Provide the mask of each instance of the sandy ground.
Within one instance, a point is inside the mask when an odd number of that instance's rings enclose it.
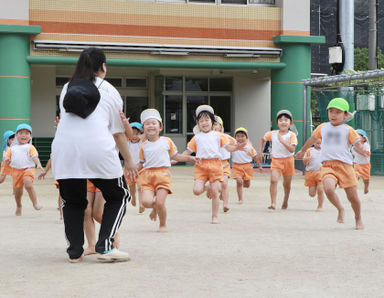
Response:
[[[129,206],[121,227],[121,249],[130,253],[132,260],[127,263],[104,264],[98,263],[95,256],[86,257],[83,263],[71,264],[67,261],[63,224],[59,220],[59,214],[56,208],[58,194],[49,173],[44,181],[36,181],[35,185],[39,200],[45,207],[40,211],[34,211],[26,194],[23,199],[24,207],[22,218],[14,216],[15,204],[11,194],[11,178],[0,186],[0,226],[1,234],[0,273],[0,297],[384,297],[384,242],[383,238],[384,222],[384,177],[372,177],[370,193],[364,196],[359,183],[359,192],[363,208],[364,231],[355,231],[353,212],[342,190],[337,190],[347,211],[345,224],[336,224],[336,209],[326,200],[324,213],[314,212],[317,201],[308,198],[307,189],[303,187],[303,176],[298,174],[294,177],[289,210],[268,211],[269,197],[269,175],[258,173],[252,183],[251,188],[245,191],[245,204],[236,205],[235,181],[230,181],[230,213],[219,212],[220,225],[210,225],[211,204],[205,196],[195,197],[192,193],[192,168],[174,168],[173,173],[173,194],[167,198],[169,234],[156,233],[157,223],[150,222],[147,210],[144,215],[137,215],[137,208]],[[282,188],[280,182],[278,194],[278,204],[282,203]]]

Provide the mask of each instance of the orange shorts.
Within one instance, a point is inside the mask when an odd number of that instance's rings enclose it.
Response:
[[[95,193],[96,192],[101,192],[101,190],[96,187],[91,181],[87,180],[87,192]]]
[[[5,175],[12,176],[12,167],[8,164],[7,164],[4,162],[2,162],[1,165],[1,170],[0,175]]]
[[[241,164],[237,163],[234,163],[232,169],[233,174],[233,178],[236,179],[240,178],[246,181],[249,180],[250,180],[254,177],[254,173],[252,164],[250,163],[245,163]]]
[[[24,178],[31,178],[33,182],[35,175],[35,170],[34,168],[18,169],[13,168],[12,170],[12,174],[13,186],[15,188],[23,187],[24,183]]]
[[[127,178],[125,179],[128,186],[130,186],[135,185],[136,181],[128,178],[127,180]],[[126,173],[126,169],[124,167],[124,173]],[[123,176],[126,177],[126,174]]]
[[[222,182],[224,179],[223,167],[220,159],[202,159],[197,163],[195,163],[194,170],[194,180],[201,180],[205,182],[207,181],[212,182],[218,181]]]
[[[305,186],[309,187],[316,186],[320,184],[322,184],[321,176],[320,175],[320,171],[306,171],[305,174]]]
[[[325,178],[331,178],[337,181],[340,188],[347,188],[351,187],[356,186],[358,182],[352,165],[347,164],[336,160],[330,161],[324,161],[321,168],[320,173],[321,171],[321,178],[323,182]]]
[[[150,190],[154,192],[161,188],[167,190],[170,195],[172,193],[171,186],[171,175],[170,171],[168,167],[161,167],[159,168],[144,168],[139,172],[139,176],[137,181],[140,186],[140,190]]]
[[[368,180],[370,179],[370,175],[371,165],[370,163],[364,164],[356,164],[355,162],[354,166],[354,170],[358,177],[363,179],[364,180]]]
[[[293,176],[295,173],[294,157],[292,155],[291,157],[283,158],[272,158],[271,166],[271,170],[276,169],[274,170],[278,170],[283,176]]]
[[[229,163],[228,160],[222,160],[221,163],[222,161],[223,172],[224,176],[230,177],[231,175],[231,168]]]

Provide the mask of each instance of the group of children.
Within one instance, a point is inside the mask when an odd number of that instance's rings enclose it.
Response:
[[[252,161],[256,162],[260,171],[263,158],[263,146],[266,141],[272,142],[270,192],[271,204],[268,209],[276,210],[277,186],[279,178],[283,176],[284,199],[282,205],[282,209],[288,208],[288,201],[295,168],[294,164],[297,141],[291,112],[287,110],[278,111],[276,118],[278,130],[268,132],[260,139],[257,153],[249,140],[247,128],[240,127],[235,130],[234,138],[225,134],[222,120],[209,105],[201,105],[195,110],[196,124],[193,138],[188,142],[186,151],[178,153],[176,146],[170,138],[162,136],[163,122],[159,112],[154,109],[145,109],[140,116],[141,123],[136,122],[130,123],[122,112],[121,115],[131,153],[138,167],[139,173],[135,180],[127,179],[132,197],[132,206],[139,204],[139,214],[147,208],[151,208],[150,219],[155,221],[159,218],[159,232],[167,232],[167,212],[165,204],[167,196],[172,193],[170,166],[178,162],[194,162],[194,177],[193,194],[200,195],[206,191],[212,205],[211,223],[215,224],[219,223],[218,217],[220,198],[223,202],[223,211],[228,213],[228,180],[231,176],[230,157],[232,161],[232,176],[235,180],[239,204],[243,203],[243,188],[249,187],[254,174]],[[336,185],[344,189],[355,213],[356,229],[363,229],[360,208],[360,203],[357,193],[357,177],[362,178],[365,185],[364,193],[368,192],[370,166],[369,161],[369,144],[365,132],[361,130],[356,131],[344,123],[349,114],[348,102],[341,98],[335,98],[327,105],[329,122],[321,124],[314,132],[312,136],[296,154],[297,160],[302,158],[306,168],[305,185],[309,187],[309,195],[312,197],[318,194],[318,211],[322,210],[325,193],[330,201],[338,210],[337,222],[344,222],[344,210],[335,192]],[[15,197],[17,205],[16,215],[21,215],[21,196],[23,185],[28,192],[35,209],[41,209],[32,186],[35,165],[42,170],[42,177],[46,172],[38,159],[36,149],[30,144],[32,129],[29,125],[20,124],[14,135],[9,131],[3,136],[7,147],[4,153],[0,179],[9,174],[9,164],[11,168]],[[89,214],[102,214],[103,204],[101,196],[95,208],[97,190],[89,187],[88,192],[93,194],[87,209]],[[92,235],[87,240],[92,252]],[[94,216],[95,220],[100,220],[101,216]],[[11,142],[15,135],[17,142]],[[354,160],[351,152],[353,145]],[[355,172],[352,166],[355,160]]]

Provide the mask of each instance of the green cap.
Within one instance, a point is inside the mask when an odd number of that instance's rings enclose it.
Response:
[[[327,107],[327,110],[331,108],[335,108],[340,110],[344,112],[349,112],[349,105],[347,101],[343,98],[333,98],[329,103]]]

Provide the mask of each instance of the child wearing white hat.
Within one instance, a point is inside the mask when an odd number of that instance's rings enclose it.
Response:
[[[196,119],[197,125],[195,130],[195,135],[187,145],[187,149],[183,154],[189,155],[196,151],[196,156],[197,162],[194,168],[194,181],[193,193],[196,195],[201,195],[205,190],[205,184],[208,180],[210,183],[210,197],[212,201],[212,224],[218,224],[219,194],[221,183],[224,179],[223,167],[222,166],[220,148],[225,147],[228,151],[232,152],[240,148],[229,145],[227,137],[223,134],[213,130],[213,126],[215,122],[214,109],[208,105],[200,105],[196,110]]]
[[[156,109],[146,109],[141,114],[141,123],[147,140],[142,145],[139,152],[139,169],[140,169],[138,181],[142,192],[142,203],[145,208],[153,208],[149,218],[154,221],[159,217],[160,224],[158,232],[167,232],[166,220],[167,218],[167,211],[165,205],[167,195],[172,193],[171,186],[171,174],[169,168],[171,165],[171,159],[178,161],[186,161],[195,162],[195,158],[191,156],[187,156],[178,154],[176,146],[171,139],[160,135],[163,128],[162,119],[159,113]]]

